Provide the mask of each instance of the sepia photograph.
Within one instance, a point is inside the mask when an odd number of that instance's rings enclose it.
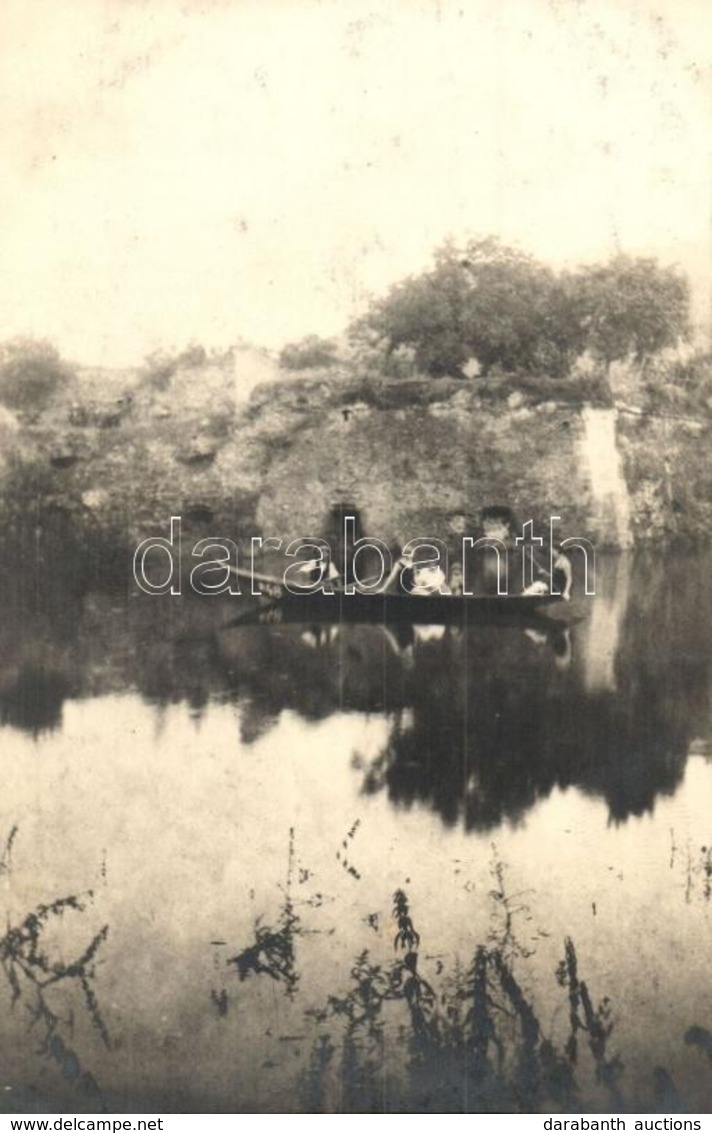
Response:
[[[562,1117],[649,1115],[637,1128],[699,1130],[712,1096],[712,7],[699,0],[0,0],[0,1115],[523,1114],[554,1130]]]

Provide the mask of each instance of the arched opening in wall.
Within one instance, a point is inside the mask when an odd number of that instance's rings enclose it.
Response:
[[[332,505],[326,517],[321,535],[330,545],[333,560],[344,572],[345,582],[353,581],[353,548],[365,535],[360,508],[353,502],[341,500]],[[351,542],[347,545],[345,537],[347,517],[350,519],[349,528],[351,535]]]

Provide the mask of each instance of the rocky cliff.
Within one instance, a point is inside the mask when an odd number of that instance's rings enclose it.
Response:
[[[639,410],[585,407],[565,383],[548,390],[514,390],[460,380],[386,382],[334,373],[286,379],[257,386],[246,403],[238,402],[228,381],[199,367],[179,374],[167,391],[137,385],[129,396],[112,398],[111,405],[61,406],[39,423],[0,419],[3,461],[0,506],[6,526],[53,512],[83,530],[109,532],[130,542],[165,529],[171,515],[182,515],[189,527],[218,536],[272,535],[286,539],[317,534],[333,503],[351,503],[360,509],[365,529],[389,541],[429,535],[447,539],[477,530],[481,509],[495,504],[510,507],[520,523],[532,519],[543,535],[556,514],[561,535],[586,536],[598,547],[707,537],[712,519],[712,476],[707,458],[711,419],[662,420]]]

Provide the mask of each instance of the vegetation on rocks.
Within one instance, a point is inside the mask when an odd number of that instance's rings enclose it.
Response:
[[[6,523],[56,510],[78,527],[112,532],[131,544],[174,514],[199,516],[224,531],[293,535],[317,530],[333,502],[346,499],[362,508],[367,525],[391,538],[426,529],[442,536],[492,503],[502,503],[531,518],[561,512],[579,532],[608,540],[591,508],[589,474],[580,452],[582,405],[616,408],[619,447],[630,496],[633,533],[637,541],[706,537],[712,516],[706,454],[712,422],[712,357],[679,348],[688,324],[688,283],[674,270],[652,260],[619,256],[607,263],[560,273],[492,239],[447,245],[436,253],[434,269],[398,284],[354,322],[342,342],[313,335],[284,346],[278,360],[241,342],[227,352],[192,343],[182,349],[155,352],[133,371],[90,370],[68,364],[49,343],[15,339],[0,348],[0,511]]]
[[[338,355],[338,344],[333,340],[325,339],[315,335],[309,335],[298,342],[286,344],[279,354],[279,362],[281,367],[286,370],[300,371],[308,369],[330,367],[336,363]]]

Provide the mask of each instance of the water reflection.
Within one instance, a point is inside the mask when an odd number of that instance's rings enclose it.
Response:
[[[196,723],[186,703],[156,709],[135,693],[66,702],[62,730],[36,737],[8,727],[2,737],[3,825],[17,823],[0,858],[0,888],[9,926],[27,936],[20,960],[40,955],[40,980],[65,972],[45,988],[61,1044],[41,1045],[22,1004],[34,1002],[30,983],[16,1012],[10,1012],[11,988],[0,983],[2,1048],[16,1053],[6,1069],[14,1100],[20,1083],[44,1083],[43,1110],[57,1106],[170,1111],[336,1109],[415,1109],[648,1108],[677,1092],[683,1109],[708,1096],[703,1039],[712,1019],[704,944],[709,911],[707,846],[709,771],[705,759],[690,759],[679,793],[658,803],[655,816],[608,825],[603,802],[577,791],[554,788],[517,828],[505,822],[495,832],[446,828],[432,807],[394,808],[385,790],[363,795],[353,756],[367,769],[388,742],[389,718],[348,711],[314,722],[287,711],[261,739],[239,743],[232,700],[211,704]],[[87,973],[110,1040],[108,1047],[93,1022],[75,966],[108,924]],[[58,896],[93,888],[93,905],[60,918],[47,913]],[[83,1085],[98,1083],[96,1102]]]
[[[6,677],[0,700],[0,723],[9,725],[29,731],[34,735],[58,727],[61,722],[63,704],[70,692],[70,687],[64,674],[33,667],[29,665],[17,672],[14,679]]]
[[[27,545],[24,571],[0,562],[0,752],[4,790],[0,801],[1,1025],[12,1104],[22,1109],[207,1110],[420,1110],[688,1108],[704,1104],[712,1014],[705,948],[712,894],[712,840],[709,836],[711,557],[615,557],[598,563],[598,594],[576,624],[444,627],[318,625],[232,626],[234,607],[220,600],[136,597],[127,592],[120,556],[112,569],[68,544],[59,529],[55,547]]]
[[[428,802],[448,824],[462,820],[467,828],[488,828],[506,818],[517,819],[555,786],[575,785],[604,796],[615,820],[651,809],[658,794],[672,791],[680,780],[691,734],[696,730],[692,709],[698,701],[701,714],[708,713],[709,667],[686,674],[675,665],[617,665],[618,690],[587,691],[581,675],[586,673],[586,652],[575,658],[572,671],[562,673],[540,654],[533,654],[527,639],[515,634],[506,638],[494,630],[422,651],[412,677],[411,713],[394,723],[386,750],[370,771],[365,787],[370,790],[385,788],[396,803]]]
[[[590,615],[580,632],[583,659],[582,670],[584,687],[589,694],[616,691],[616,663],[621,643],[622,630],[630,595],[630,578],[633,565],[632,555],[620,555],[603,561],[602,574],[599,578],[599,591],[595,601],[590,603]]]
[[[64,700],[132,689],[159,707],[186,701],[198,723],[212,700],[231,701],[240,707],[240,739],[250,744],[269,732],[285,710],[315,721],[343,711],[382,714],[389,722],[388,742],[363,771],[364,792],[385,791],[396,806],[428,805],[449,825],[462,821],[466,829],[489,829],[505,819],[516,821],[555,787],[574,785],[605,798],[614,821],[651,810],[657,797],[676,789],[691,745],[709,736],[710,670],[708,635],[712,612],[707,557],[636,558],[619,556],[598,562],[598,597],[587,601],[581,624],[532,627],[292,626],[227,626],[235,609],[215,599],[138,597],[74,568],[64,552],[41,587],[5,567],[0,658],[0,722],[38,734],[60,726]]]

